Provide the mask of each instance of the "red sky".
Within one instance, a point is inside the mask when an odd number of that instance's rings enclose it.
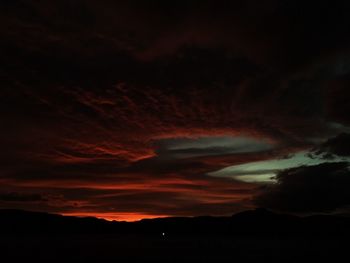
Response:
[[[259,206],[289,211],[315,212],[342,209],[350,199],[342,197],[345,202],[321,200],[305,208],[301,202],[294,204],[289,199],[279,203],[273,200],[286,196],[298,195],[299,190],[292,188],[286,171],[258,168],[251,174],[212,176],[219,170],[235,165],[280,159],[287,159],[294,163],[293,155],[303,152],[306,160],[318,159],[317,165],[332,160],[339,163],[348,161],[349,106],[347,102],[350,67],[349,60],[349,6],[345,1],[311,4],[298,1],[291,3],[276,1],[191,1],[186,3],[163,1],[132,4],[121,1],[95,1],[91,0],[36,2],[24,0],[0,3],[1,22],[0,67],[0,115],[2,122],[0,129],[0,207],[52,212],[68,215],[84,215],[120,220],[132,220],[162,216],[226,215]],[[312,185],[306,184],[304,177],[312,176],[315,170],[305,171],[295,164],[309,195],[314,186],[322,184],[313,178]],[[324,169],[333,181],[334,170],[348,173],[342,165]],[[266,184],[262,176],[271,173],[278,176]],[[253,176],[255,181],[247,182],[239,176]],[[329,201],[333,206],[322,206]]]

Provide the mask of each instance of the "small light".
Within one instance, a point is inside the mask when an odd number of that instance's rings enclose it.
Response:
[[[165,234],[166,233],[162,232],[162,236],[165,236]]]

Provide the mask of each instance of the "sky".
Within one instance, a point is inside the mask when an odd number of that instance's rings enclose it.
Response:
[[[12,0],[0,2],[0,120],[0,208],[21,209],[80,216],[94,216],[107,219],[132,221],[144,218],[175,216],[228,215],[259,207],[292,214],[348,213],[350,202],[350,100],[350,3],[344,0],[311,2],[298,0],[170,1],[53,0],[48,1]]]

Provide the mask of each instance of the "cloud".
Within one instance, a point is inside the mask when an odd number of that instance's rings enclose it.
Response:
[[[342,157],[349,157],[350,155],[350,134],[348,133],[342,133],[338,135],[329,139],[323,143],[317,146],[312,150],[312,154],[322,156],[327,159],[331,159],[337,157],[335,156]]]
[[[349,163],[345,162],[339,162],[337,163],[325,163],[312,166],[304,166],[288,169],[281,172],[276,176],[277,183],[262,188],[260,192],[255,198],[255,202],[257,206],[273,209],[285,212],[302,213],[331,212],[349,205],[350,201],[349,187],[350,179]]]
[[[44,202],[48,200],[39,194],[28,194],[13,192],[9,192],[11,193],[1,193],[0,196],[0,202]]]
[[[209,137],[187,138],[166,139],[155,142],[155,145],[157,149],[156,153],[162,158],[186,158],[206,156],[225,155],[239,154],[253,152],[263,152],[271,149],[274,147],[273,142],[265,141],[262,139],[258,140],[253,138],[246,137],[213,136]]]

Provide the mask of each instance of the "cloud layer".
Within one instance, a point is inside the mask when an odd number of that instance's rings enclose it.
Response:
[[[343,145],[332,139],[324,144],[319,144],[341,133],[346,133],[349,123],[347,98],[349,94],[348,81],[350,75],[349,52],[349,5],[347,1],[326,1],[315,5],[301,1],[219,1],[192,1],[188,3],[156,1],[137,4],[124,1],[95,1],[91,0],[36,2],[25,0],[0,2],[1,23],[0,66],[1,85],[0,108],[1,125],[0,180],[0,207],[11,207],[73,214],[106,215],[110,218],[151,216],[176,215],[229,214],[255,206],[251,199],[258,193],[260,185],[238,181],[233,178],[214,177],[209,174],[229,166],[279,158],[310,149],[345,156]]]

